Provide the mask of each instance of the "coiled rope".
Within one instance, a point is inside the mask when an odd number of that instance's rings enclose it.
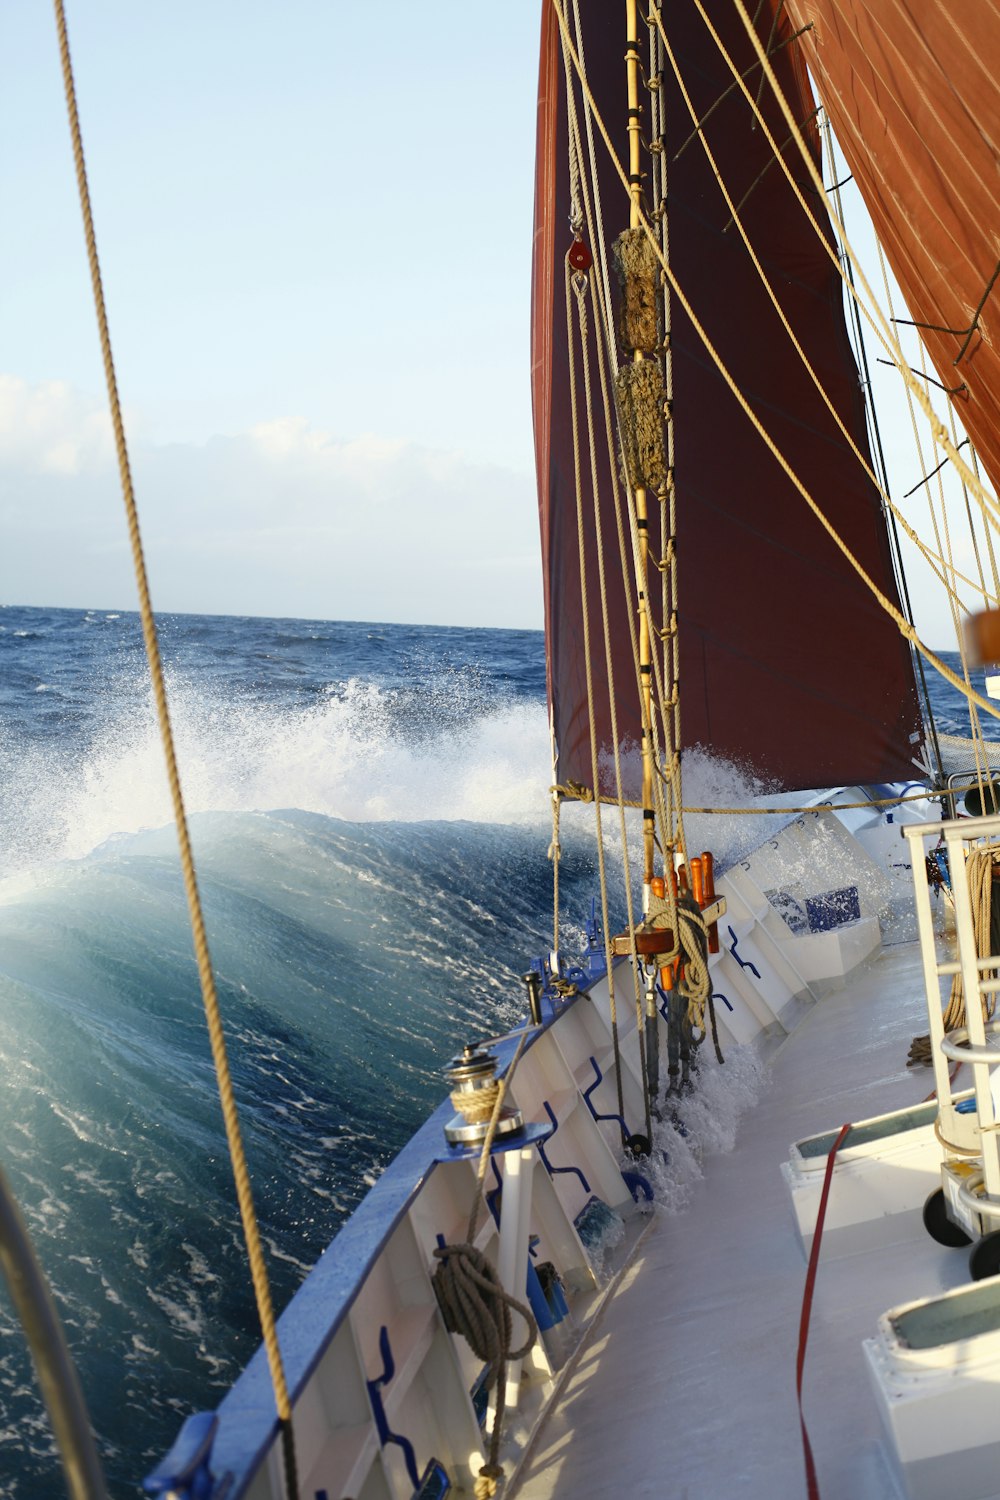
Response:
[[[475,1480],[474,1491],[476,1500],[493,1500],[504,1474],[499,1455],[506,1396],[506,1371],[508,1362],[523,1359],[534,1345],[539,1330],[530,1309],[504,1290],[495,1267],[474,1242],[482,1200],[482,1189],[503,1102],[531,1029],[527,1021],[509,1068],[498,1082],[489,1127],[481,1150],[474,1195],[465,1241],[436,1248],[434,1254],[439,1263],[432,1280],[447,1331],[463,1335],[477,1357],[487,1364],[485,1387],[495,1387],[495,1412],[488,1457]],[[521,1347],[512,1349],[512,1310],[525,1320],[529,1334]]]
[[[446,1328],[463,1336],[476,1356],[487,1365],[487,1386],[495,1382],[496,1404],[488,1458],[476,1478],[474,1489],[476,1500],[490,1500],[497,1492],[504,1470],[498,1459],[505,1400],[506,1370],[508,1361],[522,1358],[528,1354],[537,1337],[537,1326],[530,1310],[503,1289],[496,1269],[483,1251],[470,1242],[434,1249],[440,1263],[434,1275],[435,1289]],[[512,1310],[517,1311],[528,1324],[528,1336],[520,1348],[512,1349]]]
[[[286,1488],[292,1500],[299,1494],[291,1418],[291,1403],[277,1337],[276,1324],[237,1113],[181,787],[141,536],[113,358],[90,199],[63,0],[54,0],[61,64],[89,267],[140,609],[142,627],[179,844],[181,864],[204,1007],[252,1279],[282,1435]]]
[[[681,973],[678,983],[679,991],[686,1001],[689,1024],[700,1029],[702,1041],[705,1034],[705,1013],[711,994],[712,987],[708,967],[708,933],[703,914],[692,897],[681,897],[677,903],[678,939],[680,951]]]

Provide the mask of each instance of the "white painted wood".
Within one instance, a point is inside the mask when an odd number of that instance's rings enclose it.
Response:
[[[534,1148],[504,1152],[504,1183],[497,1268],[501,1283],[510,1295],[523,1303],[527,1275],[528,1243],[531,1221],[531,1202],[533,1174],[537,1158]],[[513,1411],[518,1404],[521,1366],[521,1360],[510,1360],[507,1366],[505,1399],[508,1407]],[[523,1319],[516,1312],[512,1317],[512,1340],[514,1348],[523,1343],[528,1331]]]
[[[850,1146],[850,1136],[838,1153],[834,1171],[835,1190],[830,1195],[823,1240],[823,1255],[848,1255],[880,1245],[887,1246],[922,1233],[921,1216],[926,1197],[940,1185],[942,1152],[934,1131],[933,1118],[915,1128],[912,1120],[915,1110],[909,1109],[895,1115],[876,1117],[887,1126],[896,1124],[897,1128],[873,1143]],[[826,1155],[806,1157],[796,1143],[781,1171],[790,1196],[805,1258],[810,1254],[826,1167]],[[928,1104],[921,1114],[933,1117],[937,1106]],[[833,1141],[825,1135],[827,1150]],[[869,1127],[877,1121],[860,1122]]]
[[[996,1280],[957,1288],[943,1296],[895,1308],[880,1318],[876,1337],[865,1342],[865,1356],[878,1409],[909,1500],[989,1500],[1000,1492],[1000,1429],[996,1423],[997,1390],[1000,1385],[1000,1284]],[[915,1317],[940,1328],[929,1340],[919,1340]]]
[[[779,1169],[790,1141],[920,1101],[929,1089],[929,1074],[905,1069],[910,1037],[925,1026],[921,957],[915,944],[888,951],[845,989],[812,1008],[771,1061],[769,1085],[729,1154],[711,1153],[686,1211],[660,1217],[580,1355],[558,1410],[549,1418],[510,1493],[525,1500],[629,1494],[709,1500],[738,1494],[744,1500],[804,1495],[803,1461],[794,1383],[796,1345],[805,1268]],[[885,1309],[905,1298],[968,1280],[965,1254],[940,1248],[921,1231],[889,1253],[879,1248],[820,1262],[805,1378],[806,1409],[824,1500],[898,1500],[899,1490],[865,1374],[862,1346]]]

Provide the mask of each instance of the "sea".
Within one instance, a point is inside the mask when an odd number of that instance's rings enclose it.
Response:
[[[543,643],[539,632],[168,614],[160,619],[160,641],[218,989],[275,1302],[283,1307],[338,1228],[446,1089],[442,1069],[465,1042],[510,1027],[525,1011],[523,970],[551,946],[550,779]],[[0,1159],[51,1282],[85,1389],[113,1497],[133,1497],[190,1412],[215,1407],[259,1341],[200,998],[139,625],[134,612],[6,607],[0,610]],[[42,1500],[65,1493],[22,1336],[0,1287],[0,1497]],[[560,877],[564,947],[580,946],[594,888],[590,820],[567,810]],[[697,798],[744,801],[761,790],[703,759],[694,766]],[[962,733],[962,705],[944,684],[934,689],[939,728]],[[746,839],[746,819],[726,836]],[[719,844],[706,826],[700,847]]]

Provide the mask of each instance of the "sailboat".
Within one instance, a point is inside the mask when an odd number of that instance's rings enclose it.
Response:
[[[974,535],[991,557],[997,432],[992,316],[996,8],[981,7],[974,34],[933,2],[679,0],[667,7],[547,0],[542,15],[532,312],[532,374],[551,718],[554,906],[552,950],[525,973],[524,1022],[500,1038],[472,1037],[447,1068],[453,1092],[385,1172],[273,1325],[263,1298],[265,1344],[216,1411],[193,1414],[145,1488],[166,1496],[407,1500],[447,1496],[610,1494],[985,1497],[1000,1493],[1000,1452],[991,1405],[1000,1354],[999,1165],[982,1006],[946,1028],[941,984],[960,971],[966,992],[992,994],[989,935],[971,909],[966,871],[1000,833],[997,817],[958,818],[957,790],[974,781],[984,806],[991,772],[981,719],[990,700],[922,641],[910,617],[896,533],[904,519],[886,491],[844,312],[871,305],[862,269],[846,247],[822,177],[819,97],[928,353],[978,457],[931,415],[939,455],[963,481]],[[600,849],[594,903],[576,948],[558,904],[561,826],[585,815]],[[974,580],[940,539],[922,555],[987,638],[998,585]],[[739,768],[757,790],[749,806],[691,805],[686,791],[699,756]],[[76,1392],[60,1398],[73,1494],[103,1492]],[[938,735],[920,690],[941,669],[971,704],[965,745]],[[891,321],[873,324],[915,406],[929,411],[931,378],[905,360]],[[705,1176],[682,1214],[664,1213],[677,1154],[703,1158]],[[957,956],[931,903],[927,855],[953,894]],[[928,1027],[934,1079],[906,1067],[906,1038]],[[624,862],[625,911],[612,910],[606,860]],[[761,1095],[739,1122],[726,1090]],[[915,940],[888,942],[908,910]]]

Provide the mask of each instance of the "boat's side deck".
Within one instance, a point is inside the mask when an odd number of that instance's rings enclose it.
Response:
[[[687,1497],[698,1500],[805,1495],[806,1487],[794,1383],[805,1262],[780,1170],[793,1140],[912,1104],[933,1089],[931,1071],[904,1067],[910,1039],[927,1028],[918,946],[889,949],[845,989],[818,1002],[773,1057],[769,1082],[758,1105],[745,1117],[735,1151],[705,1159],[705,1176],[685,1213],[660,1218],[582,1349],[560,1405],[537,1436],[514,1491],[523,1500],[570,1495]],[[899,1492],[883,1442],[861,1347],[886,1309],[969,1280],[965,1253],[941,1248],[910,1220],[899,1244],[820,1260],[805,1375],[805,1409],[824,1500],[885,1500]]]

